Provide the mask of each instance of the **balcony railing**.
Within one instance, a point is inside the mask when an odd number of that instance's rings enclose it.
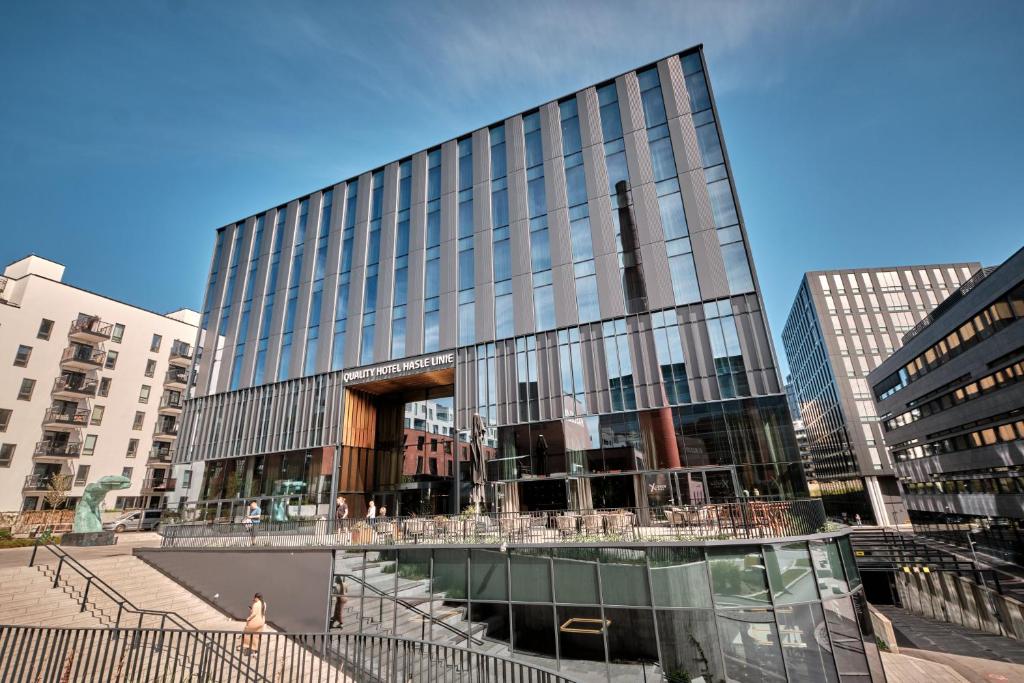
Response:
[[[183,407],[184,399],[180,396],[172,396],[164,395],[161,399],[159,406],[162,409],[170,409],[181,410]]]
[[[155,431],[155,435],[162,436],[176,437],[178,433],[178,424],[169,425],[159,424],[158,425]]]
[[[357,546],[435,544],[468,545],[599,543],[666,543],[701,540],[775,538],[811,534],[825,529],[827,522],[820,499],[780,501],[750,501],[660,508],[623,508],[611,510],[553,511],[526,513],[493,513],[477,515],[443,515],[424,517],[386,517],[369,520],[357,518],[279,522],[265,521],[252,531],[241,523],[242,517],[226,523],[164,525],[163,530],[163,547],[227,547],[252,545],[251,531],[258,533],[268,545],[293,546]],[[289,500],[278,500],[287,510]]]
[[[165,376],[165,384],[186,385],[188,381],[188,374],[186,371],[179,369],[173,368],[168,370]]]
[[[170,352],[170,360],[191,360],[193,356],[193,351],[190,345],[181,342],[177,342],[172,345]]]
[[[173,458],[173,451],[165,449],[154,449],[156,448],[150,450],[149,455],[149,461],[153,462],[170,463]]]
[[[93,379],[59,377],[55,379],[52,392],[55,393],[67,393],[91,396],[95,396],[97,392],[98,382]]]
[[[69,332],[71,336],[82,336],[94,338],[110,339],[112,335],[113,323],[104,323],[100,318],[93,316],[82,316],[72,322]]]
[[[89,349],[73,346],[68,346],[61,355],[61,364],[77,364],[97,367],[102,366],[107,353],[101,349]]]
[[[142,491],[149,491],[170,492],[175,490],[176,483],[176,479],[172,478],[148,478],[143,481],[142,486]]]
[[[64,457],[78,457],[81,452],[81,444],[76,442],[58,443],[44,440],[36,443],[34,451],[34,455],[39,456]]]
[[[57,408],[49,408],[44,415],[44,424],[54,424],[78,427],[87,426],[91,410],[79,410],[69,411]]]
[[[23,486],[23,490],[46,490],[51,481],[51,475],[47,474],[43,475],[35,474],[30,474],[25,477]]]

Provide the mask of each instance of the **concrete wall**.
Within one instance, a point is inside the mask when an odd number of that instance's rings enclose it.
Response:
[[[896,587],[904,609],[921,616],[995,634],[1002,635],[1018,640],[1024,640],[1024,602],[999,594],[993,589],[978,585],[968,578],[960,577],[948,572],[906,573],[897,575]]]
[[[253,593],[261,592],[267,603],[267,618],[274,627],[290,632],[324,632],[329,608],[328,593],[333,564],[332,553],[328,550],[241,551],[171,550],[141,548],[134,551],[138,557],[234,618],[243,620],[247,617]]]

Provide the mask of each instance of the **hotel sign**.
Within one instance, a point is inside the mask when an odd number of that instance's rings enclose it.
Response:
[[[455,352],[445,352],[411,359],[355,369],[343,372],[343,379],[345,383],[381,380],[414,373],[455,366]]]

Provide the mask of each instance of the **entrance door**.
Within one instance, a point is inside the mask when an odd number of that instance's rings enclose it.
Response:
[[[738,495],[738,486],[733,468],[709,468],[709,469],[681,472],[673,474],[673,494],[675,499],[684,504],[699,505],[711,502],[721,502],[735,499]]]

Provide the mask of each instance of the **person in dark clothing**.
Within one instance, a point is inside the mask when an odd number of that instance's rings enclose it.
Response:
[[[334,628],[336,623],[338,628],[343,628],[344,607],[347,602],[347,588],[343,578],[337,577],[335,585],[335,596],[333,614],[328,628]]]

